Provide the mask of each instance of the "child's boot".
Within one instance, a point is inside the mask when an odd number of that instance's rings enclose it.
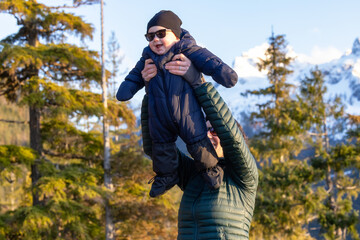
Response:
[[[187,149],[194,159],[197,170],[201,172],[202,176],[205,181],[210,187],[210,188],[215,189],[219,188],[222,182],[223,178],[223,169],[219,166],[217,166],[218,158],[215,150],[209,139],[207,137],[202,140],[193,144],[187,145]]]
[[[175,143],[153,143],[152,148],[153,171],[157,174],[154,178],[151,189],[149,193],[150,197],[154,197],[159,196],[163,194],[168,190],[178,183],[179,179],[178,174],[178,162],[177,149]]]
[[[153,181],[149,195],[151,196],[149,197],[155,197],[159,196],[163,194],[174,186],[178,183],[178,175],[176,171],[173,175],[163,176],[156,175],[153,179]],[[152,178],[149,182],[150,183],[152,182]]]

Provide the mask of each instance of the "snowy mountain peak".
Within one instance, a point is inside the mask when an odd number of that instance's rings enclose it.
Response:
[[[288,46],[288,52],[289,56],[296,57],[291,67],[294,72],[288,78],[288,82],[297,86],[300,84],[300,80],[309,75],[316,65],[323,72],[324,76],[325,84],[327,88],[326,99],[331,99],[337,96],[341,97],[347,113],[358,115],[360,111],[360,36],[355,40],[350,54],[337,53],[338,49],[335,53],[339,57],[331,58],[325,61],[313,61],[313,58],[321,54],[323,55],[332,56],[335,54],[326,54],[329,52],[335,52],[331,48],[324,51],[317,49],[317,54],[308,55],[295,53],[291,46]],[[243,93],[249,90],[258,90],[262,88],[266,88],[269,84],[265,71],[260,72],[257,66],[261,59],[265,58],[264,54],[268,46],[266,43],[252,48],[235,58],[233,66],[234,70],[238,73],[239,79],[239,84],[230,89],[218,88],[220,93],[228,104],[233,113],[240,119],[242,113],[247,113],[258,110],[256,104],[260,104],[264,103],[265,99],[250,95],[244,97],[239,93]]]
[[[353,44],[352,53],[352,54],[356,55],[360,55],[360,37],[356,39],[355,40]]]

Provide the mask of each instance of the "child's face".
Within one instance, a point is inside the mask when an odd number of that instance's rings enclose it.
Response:
[[[149,42],[150,49],[155,53],[159,55],[162,55],[168,52],[171,47],[179,40],[172,31],[166,31],[166,36],[163,38],[159,38],[155,35],[154,39],[153,40]],[[154,33],[162,29],[166,29],[164,27],[160,26],[154,26],[149,29],[148,33]]]

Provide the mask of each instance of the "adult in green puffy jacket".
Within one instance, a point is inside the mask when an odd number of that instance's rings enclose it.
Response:
[[[219,164],[222,164],[224,169],[224,176],[223,181],[219,189],[212,191],[202,178],[195,168],[193,159],[187,156],[183,152],[178,151],[179,163],[179,171],[180,181],[178,185],[184,192],[181,200],[178,218],[178,239],[184,240],[189,239],[189,240],[232,239],[236,240],[249,238],[249,231],[255,205],[255,199],[258,182],[258,172],[255,160],[251,153],[237,124],[226,104],[211,83],[205,83],[186,78],[186,73],[181,74],[190,84],[194,88],[195,94],[207,117],[215,132],[209,130],[208,135],[220,159]],[[143,102],[142,115],[143,134],[144,142],[144,149],[149,149],[148,145],[152,143],[146,129],[146,97]],[[186,57],[184,61],[190,61]],[[179,64],[175,62],[174,65]]]

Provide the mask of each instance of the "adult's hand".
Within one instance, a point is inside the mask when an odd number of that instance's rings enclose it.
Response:
[[[184,76],[187,72],[191,64],[191,62],[185,55],[181,54],[178,54],[173,57],[173,60],[165,65],[165,69],[166,69],[171,73],[175,75]]]
[[[165,68],[169,70],[170,73],[181,76],[191,85],[194,89],[202,85],[205,81],[205,80],[202,75],[194,66],[191,62],[185,55],[181,54],[178,54],[174,56],[174,60],[170,62],[165,65]]]
[[[145,62],[144,69],[141,71],[142,77],[145,81],[147,83],[154,77],[155,77],[157,73],[157,69],[155,64],[154,64],[152,59],[146,59]]]

